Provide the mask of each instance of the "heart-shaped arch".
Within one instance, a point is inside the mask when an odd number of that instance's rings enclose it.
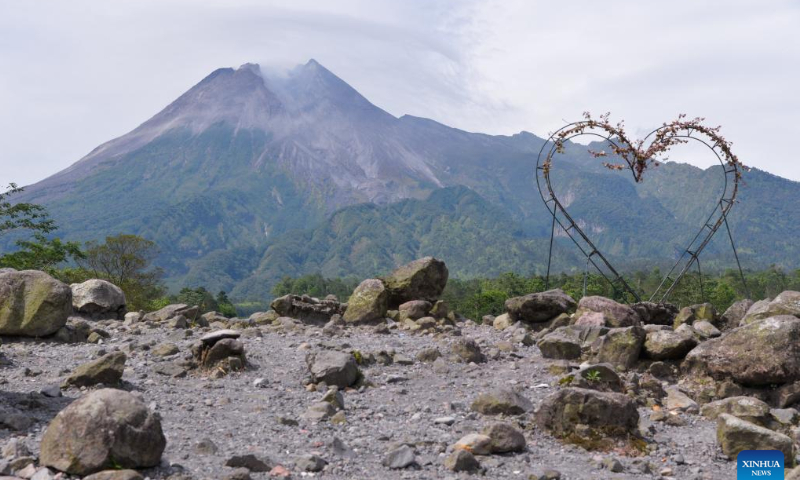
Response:
[[[633,142],[628,139],[622,123],[611,125],[608,114],[594,120],[587,112],[584,120],[566,125],[551,135],[540,151],[537,160],[537,186],[544,202],[552,216],[550,247],[547,270],[547,281],[549,281],[554,236],[557,224],[569,237],[587,258],[587,268],[590,263],[610,282],[615,291],[628,293],[637,301],[641,300],[640,295],[631,287],[569,214],[554,192],[550,177],[555,154],[563,153],[565,144],[576,137],[589,135],[598,137],[610,147],[611,154],[623,163],[602,163],[608,168],[615,170],[629,169],[637,183],[642,181],[645,172],[649,166],[658,164],[658,158],[665,155],[673,146],[694,141],[706,146],[715,154],[721,165],[724,178],[724,187],[720,198],[705,222],[650,297],[650,301],[664,302],[695,262],[699,266],[699,256],[722,225],[726,227],[743,284],[744,277],[727,219],[728,214],[735,202],[742,173],[746,168],[731,151],[730,143],[721,136],[719,127],[707,127],[702,124],[703,118],[688,120],[683,116],[654,130],[643,139]],[[596,152],[589,150],[595,158],[610,157],[605,151]]]

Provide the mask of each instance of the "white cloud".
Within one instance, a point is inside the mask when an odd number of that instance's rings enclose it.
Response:
[[[543,135],[588,110],[626,119],[631,131],[643,132],[681,113],[707,117],[709,123],[721,124],[743,162],[800,181],[800,163],[789,146],[800,132],[794,113],[800,110],[800,98],[795,92],[800,76],[800,5],[789,0],[777,0],[766,4],[746,1],[672,2],[593,1],[533,2],[523,0],[427,1],[354,0],[277,2],[160,0],[107,2],[9,0],[0,5],[0,182],[31,183],[68,166],[99,144],[136,127],[214,69],[252,61],[284,68],[314,57],[377,104],[396,115],[413,114],[469,130],[505,134],[526,130]]]

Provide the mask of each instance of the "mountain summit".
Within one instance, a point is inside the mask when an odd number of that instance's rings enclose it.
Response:
[[[465,132],[428,119],[410,116],[394,117],[374,104],[313,59],[282,75],[267,75],[256,63],[216,70],[132,132],[97,147],[74,165],[26,189],[20,200],[44,204],[61,227],[60,235],[71,240],[89,240],[123,232],[141,235],[158,243],[162,252],[158,261],[175,285],[201,282],[210,288],[229,288],[246,278],[262,292],[280,275],[320,270],[329,275],[367,275],[432,253],[446,257],[448,247],[461,249],[448,264],[454,274],[488,275],[523,267],[529,274],[542,260],[530,240],[549,236],[550,221],[534,183],[535,161],[544,140],[526,132],[507,137]],[[573,214],[597,236],[596,244],[613,258],[649,268],[657,258],[683,243],[683,232],[694,231],[712,203],[717,172],[668,162],[639,186],[626,175],[605,170],[584,148],[569,147],[553,178]],[[743,258],[754,255],[760,244],[780,246],[758,254],[759,261],[796,265],[800,250],[796,242],[777,241],[775,232],[800,235],[800,213],[786,209],[800,193],[799,184],[756,171],[750,172],[731,222],[740,237]],[[323,256],[307,250],[311,244],[337,252]],[[493,256],[478,263],[468,260],[481,252]],[[773,215],[763,216],[760,209],[774,205]],[[453,193],[436,193],[446,188],[460,188]],[[363,203],[381,206],[380,210],[364,208]],[[507,262],[522,256],[534,260]]]

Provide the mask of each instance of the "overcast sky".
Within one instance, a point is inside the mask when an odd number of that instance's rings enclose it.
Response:
[[[614,119],[625,119],[631,133],[644,133],[681,113],[706,117],[709,124],[720,125],[743,163],[800,181],[800,157],[792,146],[800,140],[800,1],[586,1],[477,0],[471,1],[395,0],[288,1],[204,0],[69,1],[2,0],[0,12],[0,183],[30,184],[72,164],[96,146],[136,127],[216,68],[252,62],[283,69],[314,58],[393,115],[413,114],[471,131],[510,134],[525,130],[543,136],[586,112],[611,112]],[[710,160],[692,156],[688,160],[706,167]],[[671,159],[682,160],[678,151]]]

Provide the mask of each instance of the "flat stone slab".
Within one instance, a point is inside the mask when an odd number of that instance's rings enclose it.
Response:
[[[223,329],[211,332],[210,332],[202,336],[200,340],[204,343],[209,344],[213,344],[222,339],[227,338],[231,338],[235,339],[240,337],[241,333],[237,331],[229,329]]]

